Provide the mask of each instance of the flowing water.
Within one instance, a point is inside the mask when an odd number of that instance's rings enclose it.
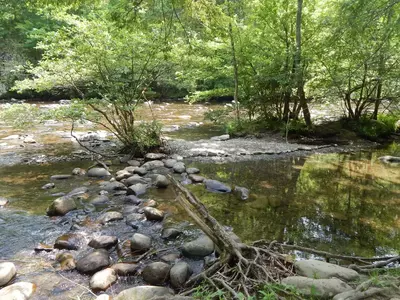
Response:
[[[220,222],[233,228],[234,232],[244,241],[263,239],[294,243],[336,253],[369,256],[394,254],[400,251],[400,166],[385,164],[377,159],[383,155],[400,155],[400,145],[393,144],[384,149],[346,154],[313,154],[307,157],[285,156],[279,159],[223,163],[219,164],[187,161],[187,166],[198,167],[204,177],[219,180],[231,186],[242,186],[251,190],[251,197],[246,202],[231,194],[220,194],[207,192],[202,184],[188,186],[205,204]],[[41,285],[42,291],[36,299],[65,299],[66,295],[76,297],[79,290],[76,285],[53,274],[50,260],[55,258],[48,254],[36,253],[32,250],[39,242],[50,243],[69,229],[70,224],[44,216],[46,208],[57,197],[50,194],[61,192],[68,192],[75,187],[84,185],[90,188],[98,186],[98,182],[83,177],[57,182],[56,189],[42,191],[41,186],[48,182],[52,174],[69,174],[74,167],[88,167],[92,163],[87,161],[73,161],[32,165],[3,163],[0,167],[0,196],[9,199],[11,204],[0,210],[0,260],[12,260],[18,263],[23,273],[21,277]],[[180,130],[166,133],[175,137],[192,139],[207,138],[220,132],[220,128],[199,124],[191,126],[190,122],[201,123],[200,106],[188,106],[180,104],[169,104],[167,108],[155,107],[155,113],[163,113],[163,121],[168,125],[178,125]],[[151,197],[159,202],[161,208],[173,214],[172,222],[180,222],[188,219],[174,202],[175,195],[172,189],[152,190],[144,197]],[[73,148],[70,141],[67,146],[51,148],[62,153]],[[76,282],[84,283],[86,279],[76,273],[72,278]],[[16,133],[2,128],[3,136]],[[130,282],[120,282],[119,287],[129,286]],[[114,172],[123,166],[111,166]],[[108,230],[125,230],[120,227]],[[126,237],[132,233],[125,232]],[[47,151],[45,146],[41,151]]]

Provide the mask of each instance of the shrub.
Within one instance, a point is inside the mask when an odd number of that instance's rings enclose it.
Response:
[[[18,128],[22,129],[31,126],[36,123],[36,124],[40,123],[41,119],[42,119],[43,115],[40,109],[35,105],[27,104],[11,104],[6,106],[0,113],[0,121],[12,126]]]

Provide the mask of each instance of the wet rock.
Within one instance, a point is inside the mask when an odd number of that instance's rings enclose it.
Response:
[[[151,286],[146,285],[148,286],[139,286],[124,290],[118,294],[115,298],[115,300],[133,300],[131,299],[140,300],[149,300],[155,297],[160,296],[166,296],[170,295],[172,296],[175,294],[172,290],[165,287]]]
[[[118,243],[118,238],[115,236],[98,236],[100,237],[96,237],[91,240],[88,245],[89,246],[96,249],[105,248],[110,248],[114,246]]]
[[[141,221],[145,219],[145,216],[143,214],[137,213],[131,213],[133,214],[129,214],[126,218],[126,222],[127,224],[131,224],[133,221],[133,223],[137,221]]]
[[[151,199],[149,200],[145,203],[146,208],[147,207],[156,207],[158,204],[155,200]]]
[[[132,176],[131,176],[124,181],[124,184],[127,186],[131,186],[139,183],[147,185],[149,183],[145,179],[136,174]]]
[[[231,192],[231,188],[228,186],[216,180],[211,180],[207,179],[203,181],[208,191],[215,192],[225,193],[229,193]]]
[[[138,167],[142,164],[138,161],[136,160],[130,160],[128,161],[127,162],[127,163],[129,166]]]
[[[68,179],[72,177],[72,175],[62,174],[60,175],[54,175],[50,177],[50,180],[64,180]]]
[[[155,180],[154,185],[158,188],[164,188],[168,187],[169,183],[169,181],[166,176],[162,175],[158,175]]]
[[[107,182],[101,185],[100,187],[105,190],[109,192],[123,190],[127,190],[127,188],[123,183],[116,181],[112,182]]]
[[[247,188],[236,186],[235,185],[234,192],[235,194],[239,196],[242,200],[247,200],[249,197],[250,192]]]
[[[127,276],[131,275],[136,274],[137,271],[139,266],[137,264],[127,263],[118,263],[110,267],[116,271],[117,275],[122,276]]]
[[[138,196],[132,195],[127,195],[124,199],[124,200],[126,203],[130,203],[134,205],[138,205],[142,203],[142,200],[137,197]]]
[[[55,184],[53,183],[48,183],[44,185],[41,187],[41,188],[45,190],[55,188]]]
[[[400,157],[390,156],[381,156],[383,157],[379,157],[379,160],[383,161],[381,162],[390,163],[400,163]]]
[[[177,173],[184,173],[186,169],[186,167],[184,163],[182,162],[177,162],[173,167],[174,172]]]
[[[69,253],[60,253],[62,254],[57,254],[56,259],[56,261],[60,263],[60,266],[61,270],[72,270],[76,268],[76,263],[75,259],[73,255]]]
[[[173,168],[173,167],[177,162],[177,160],[173,159],[167,159],[165,160],[164,161],[164,166],[168,168]]]
[[[177,238],[182,232],[180,230],[170,227],[172,228],[167,228],[163,229],[161,236],[164,239],[169,239],[171,240]]]
[[[84,239],[83,235],[73,233],[69,233],[61,236],[57,238],[54,244],[54,248],[56,249],[77,250],[80,248],[83,243]]]
[[[0,207],[4,207],[5,206],[9,203],[8,199],[1,197],[0,198]]]
[[[145,155],[145,161],[161,160],[166,158],[167,156],[166,154],[160,153],[149,153]]]
[[[99,291],[100,290],[104,291],[114,283],[117,281],[117,278],[115,270],[111,268],[107,268],[107,269],[102,270],[94,274],[90,280],[89,284],[91,289],[95,291]]]
[[[28,136],[24,138],[23,143],[33,144],[36,143],[35,139],[33,137],[29,136]]]
[[[30,298],[34,293],[36,290],[36,285],[28,282],[18,282],[6,287],[5,287],[0,290],[0,299],[3,300],[26,300]]]
[[[140,168],[136,168],[134,172],[134,174],[138,174],[136,175],[142,176],[146,175],[148,172],[148,170],[147,169],[143,167],[138,167]]]
[[[87,176],[92,177],[102,178],[103,177],[111,176],[110,172],[104,168],[96,167],[89,169],[87,173]]]
[[[133,253],[134,252],[144,252],[150,249],[151,247],[151,238],[145,235],[139,233],[135,233],[132,238],[130,247]]]
[[[181,255],[180,253],[169,253],[171,254],[167,254],[161,257],[161,260],[167,263],[172,263],[179,259]]]
[[[123,180],[124,179],[128,178],[132,176],[132,173],[129,172],[125,170],[121,170],[116,173],[116,180],[119,181]]]
[[[83,194],[88,192],[89,191],[87,187],[80,187],[76,188],[71,191],[67,194],[70,198],[71,197]]]
[[[185,262],[179,262],[173,266],[170,271],[170,281],[173,288],[179,289],[183,287],[184,287],[185,283],[192,273],[192,271],[189,265]]]
[[[97,196],[91,200],[90,201],[91,204],[96,205],[100,205],[108,203],[110,200],[108,196],[106,195],[100,195],[98,196]]]
[[[41,243],[39,243],[34,249],[34,251],[39,252],[50,252],[54,250],[53,246]]]
[[[72,175],[78,176],[82,176],[86,175],[86,170],[85,170],[81,168],[74,168],[72,171]]]
[[[66,193],[62,192],[57,192],[59,193],[54,193],[50,195],[56,197],[61,197],[66,195]]]
[[[14,277],[16,274],[16,269],[15,265],[11,262],[2,262],[4,263],[0,263],[0,287],[5,285],[11,281]]]
[[[123,215],[119,212],[113,211],[109,211],[100,216],[99,221],[103,224],[110,222],[121,220],[123,219]]]
[[[192,168],[187,168],[186,171],[186,173],[190,175],[191,174],[195,174],[200,173],[200,170],[198,168],[190,167]]]
[[[166,167],[160,167],[156,168],[150,171],[152,174],[161,175],[167,175],[171,173],[172,171],[172,170]]]
[[[189,179],[187,173],[183,173],[181,174],[182,176],[181,180],[180,178],[180,183],[184,185],[192,184],[192,180]]]
[[[230,139],[230,136],[227,134],[224,135],[211,137],[210,140],[213,141],[225,141]]]
[[[349,281],[356,280],[360,277],[358,273],[351,269],[328,263],[322,261],[312,260],[303,260],[295,262],[296,274],[307,277],[312,278],[325,279],[334,278],[338,278],[345,281]]]
[[[144,213],[148,221],[149,220],[159,221],[163,220],[164,216],[164,212],[153,207],[145,207],[144,209]]]
[[[66,214],[70,211],[77,209],[74,199],[70,198],[63,196],[65,197],[58,198],[48,207],[46,212],[48,216],[62,216]]]
[[[306,296],[318,295],[319,298],[330,299],[336,295],[347,291],[351,291],[352,289],[349,285],[339,279],[316,279],[299,276],[291,276],[293,277],[288,277],[282,280],[282,284],[293,286],[303,295]]]
[[[182,250],[183,255],[190,258],[203,257],[207,256],[213,253],[215,247],[213,242],[209,237],[205,236],[202,236],[191,242],[188,242],[183,245]]]
[[[170,265],[167,264],[162,262],[153,262],[148,265],[143,269],[142,274],[143,279],[148,283],[154,285],[161,285],[165,283],[168,279],[169,277]]]
[[[156,168],[163,167],[164,165],[164,163],[162,161],[158,160],[152,160],[154,161],[149,161],[143,164],[141,167],[147,169],[145,170],[150,171]]]
[[[204,177],[197,175],[191,174],[190,176],[189,174],[189,179],[194,183],[202,183],[205,179]]]
[[[132,185],[128,187],[127,191],[127,195],[134,195],[138,196],[146,193],[148,185],[146,184],[139,183]]]
[[[90,253],[78,260],[78,261],[76,265],[77,270],[81,273],[88,274],[92,274],[104,268],[109,266],[110,264],[109,256],[107,251],[103,249],[99,249]]]

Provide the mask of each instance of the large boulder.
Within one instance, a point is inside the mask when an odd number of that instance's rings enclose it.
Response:
[[[207,236],[201,236],[195,240],[190,242],[185,243],[182,248],[182,252],[184,256],[192,258],[203,257],[207,256],[213,253],[215,248],[215,246],[212,240]]]
[[[92,177],[102,178],[103,177],[111,176],[111,174],[108,170],[104,168],[95,167],[90,169],[89,169],[87,173],[87,176]]]
[[[77,261],[76,265],[76,269],[81,273],[88,274],[92,274],[110,265],[110,261],[108,252],[106,250],[102,249],[98,249],[86,255]]]
[[[0,299],[3,300],[26,300],[30,298],[34,293],[36,290],[36,285],[32,283],[26,282],[18,282],[6,287],[5,287],[0,290]]]
[[[138,286],[128,289],[124,290],[118,294],[115,298],[115,300],[149,300],[155,297],[160,296],[168,296],[168,295],[172,296],[175,294],[172,290],[165,287],[151,286]]]
[[[337,278],[341,279],[345,281],[350,281],[359,279],[359,274],[354,270],[325,262],[316,260],[301,260],[295,262],[296,275],[297,274],[305,277],[322,279]]]
[[[159,221],[163,220],[164,216],[164,212],[153,207],[145,207],[143,210],[145,215],[148,221],[149,220]]]
[[[282,280],[282,284],[283,284],[295,287],[302,295],[307,297],[311,296],[320,298],[325,299],[331,299],[336,295],[347,291],[351,291],[353,289],[349,285],[339,279],[335,278],[331,279],[315,279],[306,277],[298,276],[291,276],[293,277],[288,277]]]
[[[136,183],[138,184],[131,185],[127,190],[127,195],[133,195],[138,196],[146,193],[148,185],[146,184],[140,183]]]
[[[114,283],[117,281],[116,271],[115,270],[111,268],[107,268],[107,269],[102,270],[94,274],[90,280],[89,284],[91,289],[95,291],[104,291]]]
[[[192,271],[189,265],[185,262],[179,262],[173,266],[170,271],[170,281],[173,288],[179,289],[183,287],[184,287],[185,283],[192,273]]]
[[[155,180],[154,185],[158,188],[164,188],[168,187],[169,183],[169,181],[166,176],[162,175],[158,175]]]
[[[208,191],[215,192],[223,193],[227,193],[231,192],[231,188],[228,186],[216,180],[213,180],[207,179],[203,181]]]
[[[81,247],[84,241],[84,237],[80,234],[73,233],[69,233],[58,237],[55,242],[54,244],[54,248],[56,249],[77,250]]]
[[[0,287],[5,285],[10,282],[12,278],[16,275],[16,269],[15,265],[11,262],[2,262],[4,263],[0,263]]]
[[[110,211],[105,213],[99,217],[99,221],[103,224],[105,224],[109,222],[118,221],[116,220],[121,220],[123,219],[123,215],[119,212],[114,211]]]
[[[162,262],[153,262],[148,265],[143,269],[142,274],[143,279],[148,283],[154,285],[163,285],[169,278],[170,265],[166,263]]]
[[[88,246],[89,246],[96,249],[105,248],[105,249],[110,248],[114,246],[118,243],[118,238],[115,236],[99,236],[94,238],[89,242]]]
[[[135,233],[132,238],[131,241],[131,245],[130,245],[132,252],[144,252],[150,249],[151,247],[151,238],[145,235],[139,233]]]
[[[55,199],[51,205],[47,208],[46,212],[48,216],[62,216],[73,210],[77,209],[77,208],[76,204],[73,198],[69,197],[61,197],[56,199]]]

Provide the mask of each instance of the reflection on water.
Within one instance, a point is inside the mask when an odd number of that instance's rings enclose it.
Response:
[[[385,154],[400,154],[399,148],[394,146],[389,151],[379,151],[371,153],[313,155],[307,158],[291,158],[273,161],[244,162],[224,164],[193,164],[201,169],[205,176],[225,182],[249,188],[252,193],[251,199],[244,202],[232,195],[214,194],[205,191],[204,186],[195,186],[191,189],[202,199],[219,221],[231,226],[242,239],[248,241],[264,238],[270,240],[287,241],[339,253],[369,256],[386,254],[400,249],[400,166],[392,166],[381,163],[377,158]]]

